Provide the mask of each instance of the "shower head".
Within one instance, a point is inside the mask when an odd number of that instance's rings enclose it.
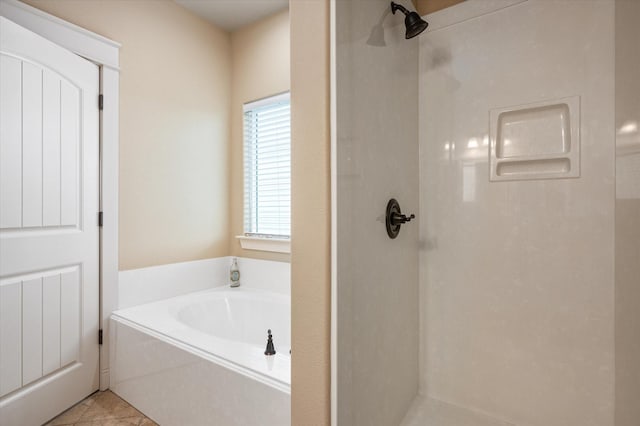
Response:
[[[397,4],[392,1],[391,4],[391,10],[394,15],[397,10],[399,10],[405,14],[405,24],[406,30],[405,39],[410,39],[417,36],[421,33],[427,28],[428,24],[427,22],[420,18],[417,12],[409,12],[406,8],[401,5]]]

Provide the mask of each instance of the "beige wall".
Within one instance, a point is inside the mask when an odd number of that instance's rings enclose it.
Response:
[[[412,2],[415,7],[417,12],[422,16],[432,13],[437,11],[460,3],[465,0],[412,0]]]
[[[292,166],[292,223],[292,339],[292,425],[330,425],[330,138],[329,115],[329,0],[295,1],[290,2],[291,31]]]
[[[230,211],[227,200],[231,199],[232,211],[241,211],[242,184],[240,175],[241,147],[237,133],[232,133],[233,149],[229,153],[225,142],[230,121],[237,121],[242,102],[288,90],[284,50],[271,52],[278,60],[254,50],[265,42],[281,43],[288,14],[282,13],[250,27],[229,36],[169,1],[25,0],[31,5],[121,43],[120,168],[120,269],[127,269],[163,263],[226,255],[231,243],[234,254],[251,255],[242,253],[228,233]],[[328,425],[330,421],[330,259],[329,6],[328,0],[292,1],[291,8],[291,51],[294,58],[291,68],[293,169],[292,244],[292,320],[293,353],[292,370],[292,424]],[[269,64],[269,77],[263,72],[253,83],[237,68],[244,62],[250,67],[255,63],[249,54],[260,55],[262,64]],[[241,232],[241,218],[232,220],[232,237]],[[228,113],[231,102],[230,86],[237,90],[233,100],[233,119]],[[226,162],[230,158],[235,166],[229,183]],[[273,39],[259,40],[268,28],[274,29]],[[231,82],[229,60],[238,74]],[[227,187],[233,188],[233,196],[229,197]]]
[[[228,148],[230,87],[230,49],[229,36],[171,1],[25,0],[28,4],[121,43],[120,106],[120,167],[119,258],[121,270],[168,263],[228,255],[229,194]]]
[[[251,250],[243,250],[235,237],[243,234],[243,122],[242,109],[244,103],[288,91],[290,87],[289,28],[289,11],[286,10],[231,33],[232,78],[231,101],[231,132],[230,167],[231,188],[230,193],[231,230],[229,241],[231,255],[285,261],[289,261],[289,255]]]

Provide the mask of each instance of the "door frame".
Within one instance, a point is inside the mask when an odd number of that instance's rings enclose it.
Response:
[[[110,384],[109,333],[109,318],[118,305],[118,195],[119,147],[119,56],[120,44],[16,0],[0,0],[0,15],[78,55],[88,59],[100,67],[100,92],[104,98],[103,108],[100,112],[99,124],[100,152],[100,206],[103,213],[103,224],[100,230],[99,246],[100,286],[99,326],[103,334],[102,344],[100,348],[100,390],[107,390]]]

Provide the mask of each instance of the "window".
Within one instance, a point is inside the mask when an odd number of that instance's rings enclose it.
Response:
[[[244,105],[244,233],[248,237],[290,238],[291,199],[291,152],[290,129],[290,105],[289,94],[287,93],[249,103]]]

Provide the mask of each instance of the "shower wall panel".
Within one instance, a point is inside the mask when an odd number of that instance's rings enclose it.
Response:
[[[613,426],[614,411],[614,198],[615,194],[614,65],[614,2],[609,0],[573,1],[531,0],[425,34],[420,39],[420,234],[421,392],[429,397],[490,415],[521,426]],[[577,177],[568,178],[489,181],[490,111],[530,104],[562,105],[563,99],[579,97],[579,109],[568,118],[579,123],[580,169]],[[545,126],[525,125],[519,153],[540,153],[551,133]]]
[[[640,3],[636,0],[616,0],[616,175],[615,269],[616,281],[616,426],[640,426],[640,359],[640,78],[640,26]]]
[[[403,14],[391,15],[388,0],[337,0],[335,4],[336,60],[336,95],[337,217],[337,391],[337,419],[340,426],[386,426],[399,424],[418,389],[418,221],[403,225],[398,237],[392,240],[387,235],[385,224],[385,208],[390,197],[398,200],[404,213],[417,213],[418,205],[418,40],[404,40]]]

